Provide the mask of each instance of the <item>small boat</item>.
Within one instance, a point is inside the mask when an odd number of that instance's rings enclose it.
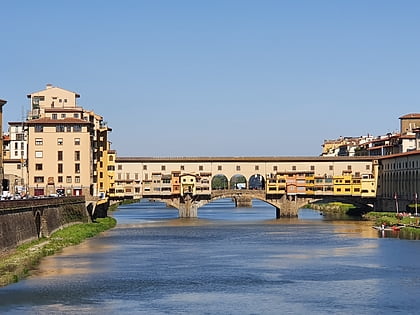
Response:
[[[373,226],[373,228],[379,231],[393,231],[393,228],[391,227],[377,226]]]
[[[404,229],[404,225],[394,225],[392,226],[373,226],[373,228],[379,231],[398,231],[402,229],[403,227]]]

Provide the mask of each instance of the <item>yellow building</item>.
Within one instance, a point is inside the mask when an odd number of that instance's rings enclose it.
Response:
[[[343,175],[338,175],[333,177],[334,185],[334,195],[351,195],[352,193],[352,176],[351,171],[343,171]]]
[[[181,195],[190,194],[195,195],[196,193],[196,176],[192,174],[183,174],[180,176],[181,188]]]

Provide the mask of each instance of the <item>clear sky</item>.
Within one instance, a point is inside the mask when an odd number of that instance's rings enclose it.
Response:
[[[5,127],[8,121],[20,121],[29,108],[27,94],[44,89],[47,83],[80,93],[79,105],[103,116],[113,130],[111,134],[112,146],[120,156],[314,156],[321,154],[323,140],[343,136],[382,135],[399,129],[399,117],[407,113],[420,112],[420,1],[356,0],[289,0],[246,0],[131,0],[111,1],[89,0],[53,1],[14,0],[0,2],[0,98],[9,101],[3,108]]]

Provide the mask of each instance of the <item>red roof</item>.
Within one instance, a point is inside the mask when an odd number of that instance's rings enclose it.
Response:
[[[399,119],[420,119],[420,113],[409,113],[411,114],[407,114],[403,116],[399,117]]]

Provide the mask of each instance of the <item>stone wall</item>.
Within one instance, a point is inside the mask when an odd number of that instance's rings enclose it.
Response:
[[[0,252],[9,250],[25,242],[42,237],[48,237],[55,231],[69,224],[77,222],[87,222],[88,218],[85,203],[85,198],[83,197],[68,197],[4,201],[0,201]]]

